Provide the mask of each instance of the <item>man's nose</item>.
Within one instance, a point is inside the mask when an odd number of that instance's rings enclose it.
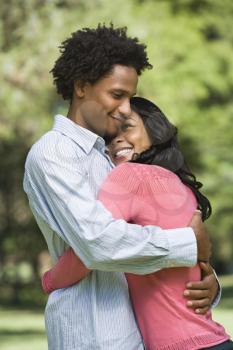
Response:
[[[123,101],[122,102],[118,109],[119,109],[120,114],[125,117],[129,117],[131,115],[131,111],[130,100],[128,99],[126,99]]]
[[[124,141],[124,136],[122,132],[119,132],[119,133],[111,142],[112,145],[115,145],[120,143]]]
[[[116,137],[115,143],[120,143],[124,141],[123,135],[121,133],[120,135]]]

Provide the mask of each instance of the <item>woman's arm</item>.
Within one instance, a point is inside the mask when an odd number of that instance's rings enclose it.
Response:
[[[91,272],[75,254],[73,250],[70,248],[65,251],[53,268],[44,273],[42,277],[42,286],[44,291],[48,294],[57,289],[68,287],[78,282],[85,277]]]

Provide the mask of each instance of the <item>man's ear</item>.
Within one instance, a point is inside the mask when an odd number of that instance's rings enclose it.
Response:
[[[79,98],[83,98],[85,95],[85,91],[86,83],[85,83],[81,81],[75,81],[74,84],[74,91],[77,97]]]

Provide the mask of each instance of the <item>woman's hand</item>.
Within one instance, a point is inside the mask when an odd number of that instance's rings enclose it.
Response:
[[[219,290],[219,284],[214,273],[213,269],[209,263],[200,262],[199,264],[202,271],[202,280],[200,281],[191,282],[187,283],[186,288],[187,288],[184,292],[184,296],[188,299],[187,303],[187,307],[194,309],[196,313],[200,314],[204,314],[210,309],[213,302],[216,297]]]

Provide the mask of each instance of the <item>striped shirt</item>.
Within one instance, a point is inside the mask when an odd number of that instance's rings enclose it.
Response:
[[[139,350],[143,349],[142,339],[135,321],[129,297],[127,283],[124,276],[123,271],[139,274],[147,274],[165,267],[178,266],[191,266],[195,265],[197,258],[196,240],[193,231],[189,228],[165,230],[152,226],[142,227],[138,225],[128,224],[123,220],[114,220],[111,214],[96,198],[103,181],[113,166],[105,151],[105,145],[104,140],[90,131],[81,127],[65,117],[57,115],[52,129],[34,144],[28,155],[25,166],[24,189],[28,196],[31,209],[40,228],[45,238],[54,263],[69,245],[88,267],[94,271],[78,284],[71,287],[58,290],[49,295],[45,313],[49,350]]]

